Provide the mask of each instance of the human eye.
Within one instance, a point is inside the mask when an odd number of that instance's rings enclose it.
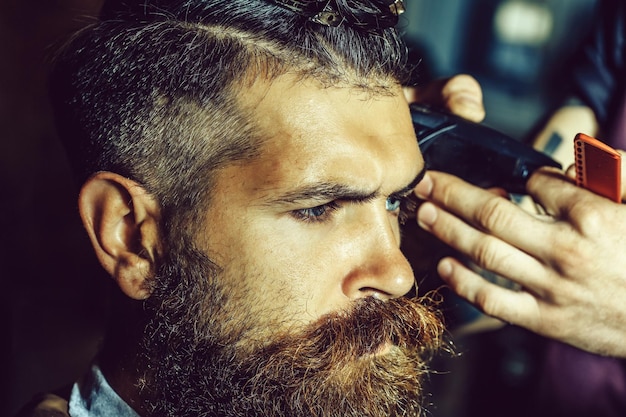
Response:
[[[385,205],[387,211],[391,212],[395,212],[399,211],[400,208],[404,199],[402,197],[396,196],[391,196],[386,199]]]
[[[417,207],[417,203],[412,197],[412,193],[407,195],[400,195],[390,196],[386,201],[386,207],[387,211],[394,215],[398,217],[399,224],[404,225],[409,218],[414,218]]]
[[[338,203],[333,201],[329,203],[324,204],[313,207],[294,210],[291,212],[294,217],[299,220],[306,222],[322,222],[326,221],[330,219],[334,211],[339,207]]]

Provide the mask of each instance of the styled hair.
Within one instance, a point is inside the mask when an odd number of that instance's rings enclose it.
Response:
[[[137,181],[160,202],[165,222],[191,215],[208,202],[211,186],[211,172],[229,162],[255,157],[263,140],[251,120],[252,109],[242,109],[236,99],[259,77],[269,81],[287,72],[303,78],[314,78],[324,86],[344,85],[383,94],[391,87],[408,79],[407,50],[393,26],[362,25],[358,17],[374,14],[389,10],[391,0],[331,0],[342,20],[337,26],[323,26],[296,9],[268,0],[222,0],[134,1],[106,1],[100,21],[76,33],[58,54],[51,78],[51,94],[59,132],[80,184],[97,171],[112,171]],[[314,3],[318,0],[283,0],[285,4]]]

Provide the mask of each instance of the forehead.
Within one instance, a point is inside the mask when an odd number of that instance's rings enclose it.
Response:
[[[267,181],[276,181],[281,174],[288,175],[288,182],[326,180],[347,181],[357,186],[382,187],[386,179],[390,187],[395,187],[397,182],[410,181],[424,166],[417,144],[406,101],[399,86],[391,92],[376,94],[353,88],[335,87],[325,88],[313,80],[298,80],[286,75],[270,83],[257,83],[243,96],[244,107],[248,108],[263,140],[261,157],[251,163],[265,174]]]

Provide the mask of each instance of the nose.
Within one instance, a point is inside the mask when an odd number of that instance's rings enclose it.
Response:
[[[370,217],[370,221],[361,225],[360,229],[363,233],[357,238],[360,248],[353,248],[359,254],[355,257],[357,262],[348,275],[343,278],[342,289],[345,295],[350,299],[354,299],[372,296],[383,299],[387,299],[401,297],[410,291],[414,284],[414,274],[408,261],[400,250],[400,239],[397,225],[393,224],[393,220],[386,211],[374,218]]]

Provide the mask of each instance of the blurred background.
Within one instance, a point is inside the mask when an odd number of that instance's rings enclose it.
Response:
[[[107,314],[108,278],[101,272],[77,218],[76,194],[62,148],[56,138],[46,93],[46,75],[53,49],[69,31],[89,23],[100,7],[102,0],[0,0],[0,281],[0,325],[3,333],[0,349],[1,381],[0,415],[11,415],[36,392],[53,390],[73,381],[85,368],[97,348]],[[526,140],[541,121],[564,97],[560,82],[565,63],[580,40],[595,12],[596,0],[405,0],[407,10],[400,24],[420,61],[422,80],[464,72],[474,75],[483,85],[488,124],[520,140]],[[517,329],[509,327],[458,340],[461,357],[441,364],[442,374],[433,377],[432,416],[437,417],[527,415],[536,387],[544,340]]]
[[[425,70],[436,76],[449,76],[460,72],[469,73],[479,80],[484,90],[487,114],[486,123],[516,138],[525,139],[539,121],[562,100],[563,88],[561,84],[567,61],[587,31],[595,13],[596,0],[407,0],[407,38],[422,52]]]

